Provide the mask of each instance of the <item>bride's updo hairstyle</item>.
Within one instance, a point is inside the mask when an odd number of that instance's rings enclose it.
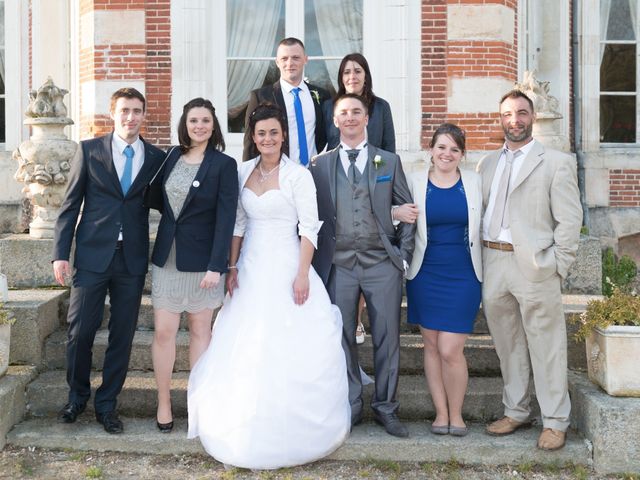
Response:
[[[255,133],[256,125],[259,121],[275,118],[279,123],[282,130],[284,140],[281,150],[281,155],[283,152],[282,150],[286,142],[287,123],[283,111],[278,105],[271,103],[260,103],[251,113],[249,117],[249,131],[252,139]],[[259,154],[254,142],[252,140],[249,158],[256,158]]]

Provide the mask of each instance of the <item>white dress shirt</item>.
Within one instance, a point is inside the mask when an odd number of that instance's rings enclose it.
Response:
[[[489,234],[489,227],[495,206],[497,192],[499,187],[500,180],[505,167],[507,145],[505,144],[497,165],[491,185],[489,199],[486,210],[483,217],[483,228],[482,235],[484,240],[512,243],[512,236],[509,228],[501,228],[498,238],[492,238]],[[534,144],[533,139],[530,142],[518,149],[523,154],[514,158],[507,192],[507,199],[515,182],[524,161]]]
[[[289,158],[299,164],[300,151],[299,146],[297,125],[294,104],[294,96],[291,91],[295,88],[300,88],[299,96],[301,101],[303,115],[305,123],[305,127],[309,162],[313,156],[317,154],[315,143],[315,133],[316,117],[315,113],[314,102],[307,84],[303,81],[296,87],[290,84],[281,78],[280,83],[286,107],[289,135]]]
[[[112,139],[112,156],[115,168],[119,179],[122,178],[126,157],[124,151],[128,143],[114,133]],[[132,184],[143,165],[144,159],[144,147],[142,142],[139,137],[131,144],[134,151],[131,182]]]
[[[368,158],[368,152],[367,143],[366,139],[354,148],[360,150],[356,159],[355,164],[355,168],[362,174],[366,166]],[[348,177],[348,172],[350,164],[348,156],[347,151],[353,149],[342,142],[340,143],[339,156],[340,160],[345,173]]]
[[[126,158],[124,151],[128,143],[114,133],[112,137],[112,158],[119,179],[121,179],[123,174]],[[144,160],[144,146],[139,137],[131,144],[134,151],[134,155],[132,165],[132,171],[131,182],[132,184],[142,167]],[[121,229],[118,238],[119,242],[123,240],[122,230]]]

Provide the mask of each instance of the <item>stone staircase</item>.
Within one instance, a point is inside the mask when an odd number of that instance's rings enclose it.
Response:
[[[365,408],[365,423],[355,428],[347,443],[331,456],[335,459],[377,458],[381,460],[444,461],[454,458],[463,463],[521,463],[527,461],[544,463],[571,462],[586,465],[590,463],[589,449],[581,436],[574,432],[570,437],[569,445],[560,452],[542,454],[534,448],[539,429],[522,432],[508,438],[496,439],[483,434],[483,424],[502,415],[501,391],[502,387],[498,361],[482,312],[478,315],[474,334],[469,337],[465,350],[471,376],[463,412],[472,427],[470,435],[461,439],[436,437],[428,432],[429,421],[435,413],[423,374],[422,341],[416,327],[406,324],[406,305],[402,305],[401,372],[398,396],[401,406],[400,415],[407,422],[412,434],[409,440],[395,439],[371,422],[371,410]],[[7,442],[19,446],[29,446],[155,453],[189,453],[202,451],[199,442],[186,439],[188,364],[188,333],[184,316],[178,333],[175,371],[172,384],[172,404],[177,426],[171,436],[157,433],[154,422],[156,395],[150,348],[153,335],[153,315],[150,297],[147,293],[143,298],[137,331],[134,339],[128,377],[119,399],[118,409],[125,423],[125,434],[121,436],[108,436],[94,420],[92,401],[78,423],[73,425],[57,425],[54,415],[66,401],[65,358],[66,330],[64,324],[64,308],[60,308],[59,326],[43,341],[41,373],[26,386],[26,419],[9,433]],[[101,369],[108,336],[105,320],[95,339],[93,363],[92,386],[98,386],[101,380]],[[582,311],[589,296],[565,296],[566,318]],[[363,369],[371,374],[373,365],[371,338],[367,336],[365,343],[359,347]],[[372,385],[365,387],[365,406],[369,403],[373,390]],[[534,397],[534,413],[539,414]],[[63,296],[65,291],[53,291]],[[500,454],[486,455],[497,450]],[[363,322],[368,326],[366,314]],[[110,308],[107,301],[105,312]]]
[[[49,262],[38,258],[32,265],[34,281],[21,270],[15,274],[16,282],[6,306],[14,311],[19,319],[12,334],[11,366],[8,374],[0,380],[0,448],[7,441],[11,445],[146,453],[185,454],[203,452],[198,440],[186,440],[186,393],[188,378],[188,331],[183,317],[177,341],[177,355],[172,387],[172,402],[176,426],[171,434],[160,434],[155,427],[156,392],[151,359],[150,346],[153,334],[153,314],[149,294],[144,295],[133,345],[128,377],[119,399],[118,409],[125,424],[124,435],[108,435],[94,419],[92,401],[75,425],[61,425],[56,422],[55,414],[66,401],[65,360],[67,289],[25,289],[35,281],[40,285],[52,285]],[[465,353],[471,374],[463,413],[470,426],[470,434],[463,438],[441,437],[430,434],[428,429],[434,410],[424,377],[422,363],[422,340],[415,326],[406,325],[406,306],[402,305],[401,374],[399,386],[400,416],[406,421],[411,433],[410,439],[398,439],[390,436],[372,422],[369,409],[365,409],[365,422],[355,428],[346,443],[329,458],[343,460],[371,459],[401,461],[447,461],[453,458],[464,464],[518,464],[527,462],[557,465],[568,463],[599,466],[604,464],[603,471],[617,471],[590,447],[599,435],[599,426],[585,425],[584,415],[593,418],[606,400],[598,398],[597,406],[579,399],[598,394],[580,371],[585,369],[584,347],[569,340],[570,376],[571,399],[582,417],[573,418],[567,446],[558,452],[542,452],[534,448],[540,426],[501,438],[490,437],[483,432],[485,423],[502,415],[501,391],[502,387],[498,361],[482,312],[477,317],[474,334],[466,342]],[[96,337],[94,348],[92,386],[100,384],[101,368],[108,337],[105,320]],[[591,295],[564,295],[566,321],[583,311]],[[0,239],[0,260],[11,267],[11,260],[4,257],[23,250],[19,245],[23,240],[14,235],[6,240]],[[368,335],[365,344],[360,346],[360,358],[365,371],[372,373],[372,341]],[[35,256],[43,256],[42,239],[26,247]],[[365,388],[365,404],[369,403],[373,386]],[[533,397],[534,411],[538,416],[538,406]],[[104,312],[107,319],[109,306],[107,301]],[[615,407],[621,410],[629,407],[625,404]],[[574,328],[568,323],[569,335]],[[18,260],[12,268],[19,269]]]

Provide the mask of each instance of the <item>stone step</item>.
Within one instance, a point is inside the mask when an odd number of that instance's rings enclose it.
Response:
[[[502,401],[502,379],[498,377],[471,377],[469,383],[463,409],[464,417],[469,420],[486,422],[500,417],[503,412]],[[129,373],[123,389],[118,398],[118,409],[124,416],[141,417],[153,417],[156,412],[156,386],[153,372],[137,371],[133,370]],[[41,374],[27,389],[28,410],[31,416],[53,416],[66,403],[68,390],[64,371],[49,371]],[[402,375],[399,380],[398,397],[401,406],[399,413],[402,418],[414,420],[422,420],[434,417],[435,413],[424,375]],[[178,372],[173,374],[172,387],[172,410],[176,417],[187,417],[187,396],[188,372]],[[369,406],[373,391],[373,385],[366,385],[364,389],[364,404]],[[101,375],[94,371],[91,381],[94,392],[101,382]],[[533,395],[533,414],[537,416],[539,409]],[[371,409],[364,408],[365,418],[371,418]],[[89,412],[93,412],[93,403],[89,402],[87,408]]]
[[[408,424],[410,437],[406,439],[396,438],[385,433],[381,427],[371,423],[364,423],[354,428],[346,442],[327,458],[335,460],[365,460],[423,462],[445,462],[452,461],[470,465],[537,464],[554,466],[569,464],[590,466],[591,454],[587,442],[574,431],[570,431],[564,448],[554,452],[544,452],[535,447],[540,428],[521,430],[506,437],[492,437],[485,434],[483,425],[470,425],[470,433],[465,437],[437,436],[428,432],[429,424],[424,422],[413,422]],[[107,451],[155,454],[205,454],[199,440],[186,438],[187,429],[186,420],[178,419],[171,434],[163,434],[158,431],[153,419],[123,418],[125,432],[120,435],[110,435],[91,417],[84,414],[75,424],[58,424],[54,418],[36,418],[27,420],[15,426],[8,436],[8,443],[15,446],[84,451]]]
[[[566,318],[582,313],[586,307],[587,302],[600,296],[584,295],[563,295],[563,301]],[[153,317],[153,309],[150,294],[145,294],[142,299],[138,321],[138,330],[153,330],[154,326]],[[406,299],[404,297],[401,308],[401,333],[419,333],[419,326],[407,324],[406,320],[407,314]],[[474,333],[481,334],[485,334],[490,333],[481,307],[474,323]],[[109,312],[109,302],[107,297],[105,304],[105,308],[103,324],[103,328],[107,327]],[[362,318],[368,332],[370,330],[368,317],[366,307]],[[181,317],[180,329],[187,329],[186,315],[184,313]]]
[[[138,330],[154,330],[153,308],[150,294],[145,294],[142,299],[137,326]],[[419,327],[416,325],[411,325],[407,323],[407,310],[406,299],[403,299],[401,307],[401,333],[419,333]],[[476,318],[474,326],[474,333],[487,334],[488,330],[485,317],[480,309]],[[110,307],[108,297],[105,302],[105,307],[102,328],[107,328]],[[363,323],[366,328],[366,332],[370,331],[366,306],[363,315]],[[182,313],[180,323],[180,329],[187,329],[187,315]],[[214,318],[216,317],[218,310],[214,311]]]
[[[472,335],[466,341],[465,352],[470,374],[477,376],[491,376],[500,374],[499,363],[490,335]],[[421,374],[423,370],[423,345],[421,336],[417,334],[402,334],[400,338],[400,374]],[[135,334],[129,366],[130,370],[152,370],[151,347],[153,331],[139,331]],[[60,369],[65,368],[65,356],[66,332],[62,330],[53,333],[47,340],[45,345],[46,363],[50,369]],[[176,354],[175,371],[189,371],[188,350],[189,339],[187,331],[178,331],[176,342]],[[99,370],[102,368],[109,331],[102,329],[97,332],[94,343],[92,368]],[[373,350],[371,337],[367,336],[364,344],[359,346],[359,353],[361,364],[364,370],[370,373],[373,369]]]

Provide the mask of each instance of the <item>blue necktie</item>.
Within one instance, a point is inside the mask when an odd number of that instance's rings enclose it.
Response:
[[[133,163],[134,151],[131,145],[127,145],[123,152],[126,158],[122,176],[120,180],[122,191],[126,195],[131,185],[132,181],[132,173]]]
[[[303,166],[307,165],[309,160],[304,117],[303,114],[301,101],[299,97],[300,88],[293,88],[291,91],[294,96],[294,106],[296,119],[300,156],[300,162]]]

